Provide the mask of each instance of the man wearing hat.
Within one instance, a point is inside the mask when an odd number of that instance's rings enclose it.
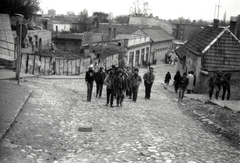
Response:
[[[136,68],[134,69],[134,73],[131,78],[132,87],[133,99],[132,101],[136,102],[137,100],[137,98],[139,86],[141,84],[142,80],[141,76],[138,74],[139,70],[140,69]]]
[[[90,65],[89,68],[90,69],[86,72],[85,76],[85,80],[87,84],[87,101],[89,101],[90,103],[92,95],[93,83],[95,79],[95,73],[93,69],[93,65]]]
[[[149,72],[145,73],[143,77],[144,81],[145,91],[145,99],[150,99],[152,85],[155,79],[155,75],[153,73],[153,67],[150,67],[149,70]]]
[[[106,74],[105,73],[103,70],[103,66],[102,68],[101,66],[98,72],[97,71],[95,75],[96,89],[96,98],[98,95],[100,99],[101,98],[103,85]]]

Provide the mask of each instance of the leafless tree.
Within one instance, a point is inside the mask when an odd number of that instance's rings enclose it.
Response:
[[[130,14],[137,17],[144,17],[148,15],[149,7],[149,3],[147,1],[141,0],[134,0],[130,10],[131,13]]]
[[[79,21],[83,23],[87,23],[88,17],[88,11],[89,10],[86,9],[82,10],[79,14]]]

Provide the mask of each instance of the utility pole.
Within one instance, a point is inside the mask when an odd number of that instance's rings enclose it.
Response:
[[[20,26],[17,30],[18,40],[18,45],[17,58],[17,62],[16,73],[16,77],[18,85],[20,84],[20,72],[21,66],[20,68],[21,64],[20,66],[21,62],[21,52],[22,36],[22,21],[24,16],[20,14],[15,14],[15,17]]]
[[[19,24],[17,27],[16,31],[18,38],[18,45],[17,60],[16,76],[16,78],[18,82],[18,86],[20,83],[20,79],[21,63],[21,53],[22,49],[21,51],[22,45],[22,39],[26,37],[27,33],[27,29],[25,25],[24,25],[22,21],[23,21],[24,16],[20,14],[15,14],[15,18]]]
[[[103,56],[103,38],[105,37],[102,35],[101,52],[102,53],[101,56]],[[99,63],[100,63],[100,57],[99,57]],[[102,33],[103,34],[103,33]]]

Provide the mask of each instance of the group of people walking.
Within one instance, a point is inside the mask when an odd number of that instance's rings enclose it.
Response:
[[[228,73],[223,76],[221,71],[217,71],[219,72],[214,72],[213,76],[210,77],[209,82],[209,99],[212,100],[213,91],[215,90],[215,99],[218,100],[219,94],[221,90],[221,88],[223,88],[222,99],[223,100],[225,99],[225,95],[227,91],[227,100],[229,100],[230,96],[230,85],[231,73]]]
[[[215,99],[218,100],[219,94],[219,93],[221,90],[223,87],[222,100],[224,100],[227,92],[227,96],[226,99],[229,100],[230,96],[230,85],[231,73],[228,73],[223,76],[221,71],[217,72],[214,72],[214,75],[210,77],[209,82],[208,80],[209,92],[209,99],[212,100],[212,96],[215,89]],[[179,90],[179,96],[178,98],[181,102],[184,96],[184,92],[187,91],[187,93],[192,93],[195,91],[196,77],[193,71],[189,71],[187,75],[186,71],[181,77],[180,71],[177,71],[173,79],[174,81],[173,86],[174,84],[175,92],[176,93],[178,93]],[[168,85],[171,79],[171,75],[168,71],[165,77],[165,81],[166,85]]]
[[[177,71],[173,79],[174,81],[173,86],[174,84],[175,93],[178,93],[179,90],[179,98],[178,96],[179,101],[183,101],[181,100],[183,99],[185,90],[187,90],[187,93],[192,93],[194,92],[194,88],[196,83],[196,76],[195,76],[193,71],[189,71],[187,75],[186,71],[181,77],[180,71]],[[164,81],[166,85],[169,85],[169,83],[172,78],[170,72],[166,72],[168,73],[165,76],[165,81]]]
[[[179,89],[179,98],[178,96],[179,101],[182,101],[183,99],[185,90],[187,90],[187,94],[188,92],[189,94],[194,92],[194,88],[196,83],[196,78],[193,71],[189,71],[188,73],[188,75],[185,71],[181,77],[180,71],[177,71],[174,77],[174,83],[175,93],[177,93]]]
[[[95,72],[93,69],[93,66],[90,66],[88,71],[86,72],[85,76],[85,80],[87,84],[87,101],[91,101],[92,95],[93,86],[94,80],[96,83],[96,97],[97,97],[101,98],[102,94],[103,85],[106,85],[106,106],[111,105],[109,106],[114,107],[113,103],[115,98],[116,102],[117,107],[121,106],[126,96],[134,102],[135,102],[137,101],[139,86],[142,82],[142,78],[139,74],[139,69],[134,67],[133,71],[130,67],[122,68],[118,68],[117,66],[113,65],[112,65],[111,69],[104,71],[103,67],[100,67],[99,71]],[[145,89],[145,99],[150,99],[151,89],[155,79],[155,75],[153,73],[153,69],[154,68],[150,67],[149,72],[145,73],[143,77]]]

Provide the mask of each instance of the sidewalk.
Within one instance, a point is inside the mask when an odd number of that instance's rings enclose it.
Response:
[[[234,100],[228,100],[222,101],[221,99],[217,100],[209,100],[209,98],[208,94],[189,94],[185,93],[184,96],[188,98],[193,99],[200,101],[204,103],[210,103],[214,105],[218,105],[222,107],[225,107],[229,109],[234,111],[235,112],[240,112],[240,101]],[[175,93],[174,86],[170,85],[168,86],[167,87],[167,88],[170,92]]]
[[[30,74],[20,73],[20,78],[24,78],[37,77],[47,79],[85,79],[85,73],[75,76],[74,75],[72,76],[55,75],[34,75]],[[0,68],[0,80],[10,80],[15,79],[16,74],[17,73],[12,70],[6,69],[4,69]]]
[[[19,85],[16,83],[1,80],[0,83],[0,129],[0,140],[3,139],[9,130],[11,126],[15,121],[15,120],[22,108],[25,103],[30,96],[32,91],[28,88],[24,86],[20,85]]]
[[[16,72],[15,72],[12,70],[8,69],[0,68],[0,80],[11,80],[16,78]],[[34,75],[30,74],[20,73],[20,78],[30,77],[34,77]]]

